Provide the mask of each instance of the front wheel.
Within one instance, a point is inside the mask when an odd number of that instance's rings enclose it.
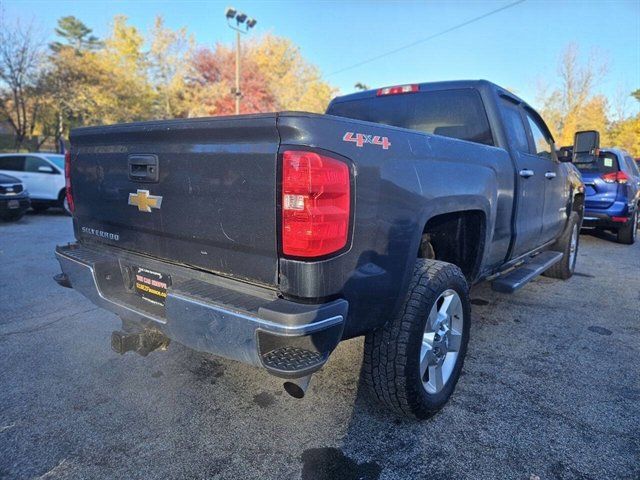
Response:
[[[467,281],[459,268],[453,264],[418,258],[406,298],[398,314],[382,328],[367,334],[365,341],[363,372],[364,379],[378,400],[395,411],[406,416],[421,419],[430,417],[442,408],[452,394],[461,372],[468,344],[470,325],[470,304]]]
[[[553,265],[542,274],[548,277],[565,280],[570,278],[574,274],[576,264],[579,244],[580,223],[581,223],[579,214],[576,212],[572,212],[569,218],[569,221],[565,230],[562,235],[550,249],[564,253],[562,259]]]

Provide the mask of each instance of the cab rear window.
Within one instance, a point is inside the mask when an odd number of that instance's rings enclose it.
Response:
[[[575,166],[582,172],[598,172],[603,174],[619,172],[619,167],[618,160],[615,154],[611,153],[603,153],[592,163],[580,163]]]
[[[478,91],[472,89],[454,89],[374,97],[333,103],[326,112],[327,114],[399,127],[489,145],[494,145],[493,139],[484,107]]]

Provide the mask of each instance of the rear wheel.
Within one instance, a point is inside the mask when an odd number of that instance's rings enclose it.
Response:
[[[441,409],[450,397],[460,376],[468,343],[470,320],[470,305],[467,282],[461,270],[455,265],[434,260],[418,259],[404,304],[399,313],[382,328],[368,334],[365,339],[363,374],[365,381],[379,401],[399,413],[413,418],[426,419]]]
[[[568,225],[562,235],[550,249],[553,250],[563,252],[563,257],[560,261],[556,263],[543,273],[544,276],[565,280],[570,278],[574,273],[579,244],[580,218],[578,212],[572,212],[570,216]]]
[[[66,194],[66,190],[63,189],[60,193],[59,196],[59,204],[60,206],[64,211],[67,215],[71,216],[72,214]]]
[[[634,244],[637,237],[637,233],[639,218],[638,211],[637,208],[631,219],[622,227],[617,230],[617,241],[622,244]]]

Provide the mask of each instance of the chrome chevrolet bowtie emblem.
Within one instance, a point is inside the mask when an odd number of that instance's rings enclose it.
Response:
[[[150,192],[147,190],[137,190],[137,193],[129,193],[128,204],[134,206],[135,206],[142,212],[149,212],[150,214],[152,208],[160,209],[162,201],[162,196],[150,195]]]

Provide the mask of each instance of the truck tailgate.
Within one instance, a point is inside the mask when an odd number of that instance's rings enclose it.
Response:
[[[265,285],[275,285],[277,279],[276,192],[277,153],[279,145],[275,114],[265,114],[145,123],[84,128],[72,131],[71,181],[75,207],[76,234],[82,242],[99,242],[166,260]]]

